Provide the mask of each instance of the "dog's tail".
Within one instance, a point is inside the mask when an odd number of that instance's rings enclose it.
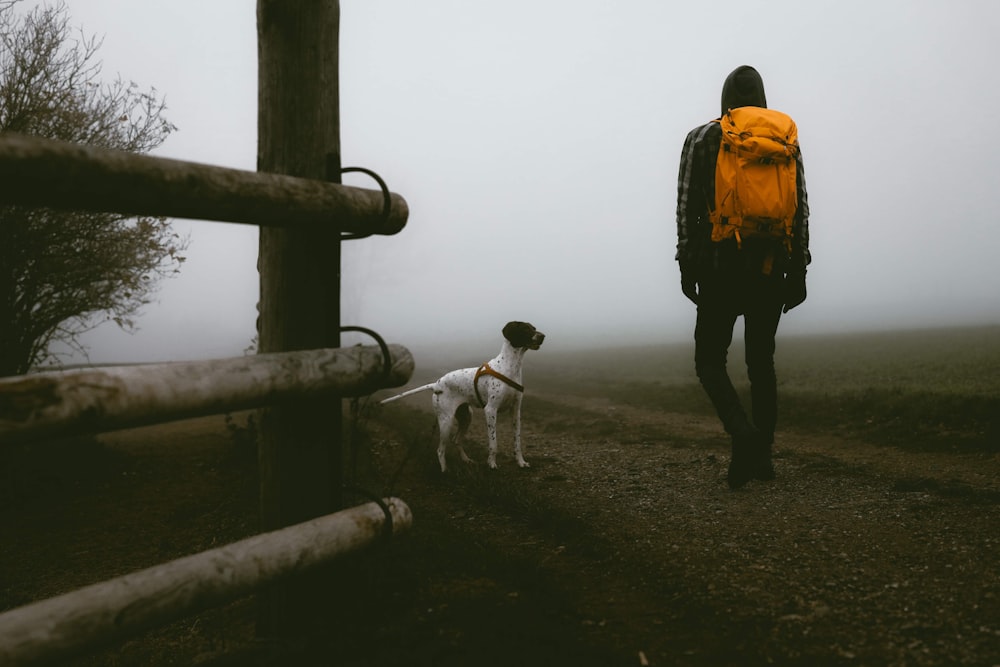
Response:
[[[378,404],[385,404],[402,398],[408,396],[428,390],[433,388],[436,384],[437,383],[431,383],[415,388],[394,396],[381,400]]]

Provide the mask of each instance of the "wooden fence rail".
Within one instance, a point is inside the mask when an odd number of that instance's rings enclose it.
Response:
[[[39,206],[58,209],[112,212],[128,215],[162,216],[282,227],[333,226],[344,233],[391,235],[403,230],[408,216],[408,205],[399,194],[390,193],[388,212],[383,191],[347,186],[304,178],[231,169],[13,134],[0,134],[0,204]]]
[[[331,409],[339,409],[338,397],[367,395],[377,389],[404,385],[412,375],[414,362],[409,350],[399,345],[387,345],[392,366],[386,376],[381,347],[359,345],[354,347],[265,354],[214,360],[84,369],[0,378],[0,444],[71,434],[93,433],[269,405],[325,393],[331,396]]]
[[[51,663],[132,636],[146,630],[243,596],[280,579],[300,573],[377,542],[383,536],[410,529],[413,519],[408,505],[397,498],[384,499],[388,515],[378,503],[370,503],[183,558],[28,605],[0,614],[0,665]],[[385,530],[391,517],[391,533]]]

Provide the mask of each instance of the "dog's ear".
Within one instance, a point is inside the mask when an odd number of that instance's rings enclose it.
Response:
[[[527,322],[511,321],[506,324],[502,331],[504,337],[516,348],[526,347],[531,343],[532,337],[536,328]]]

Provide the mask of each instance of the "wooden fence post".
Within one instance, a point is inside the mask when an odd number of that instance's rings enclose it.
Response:
[[[335,0],[257,0],[259,89],[258,98],[258,171],[339,182],[340,144],[339,125],[339,2]],[[334,222],[326,230],[261,228],[258,266],[260,273],[259,351],[263,353],[340,346],[340,231]],[[342,402],[335,397],[319,397],[264,409],[260,418],[261,528],[270,531],[341,509],[341,458]],[[293,581],[272,589],[263,595],[259,631],[263,635],[293,635],[332,599],[307,581]]]

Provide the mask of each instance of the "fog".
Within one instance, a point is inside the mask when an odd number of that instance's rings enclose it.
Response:
[[[451,0],[346,0],[341,3],[341,124],[343,164],[374,168],[409,203],[410,219],[401,234],[344,243],[342,322],[374,328],[390,341],[420,349],[482,340],[491,354],[506,320],[528,320],[548,334],[547,349],[689,340],[695,309],[681,294],[674,255],[676,179],[681,145],[688,130],[718,114],[722,81],[739,64],[754,65],[764,80],[769,106],[788,112],[799,124],[812,216],[808,301],[782,319],[780,335],[1000,322],[995,257],[1000,241],[997,219],[1000,92],[991,71],[999,60],[1000,4],[985,1],[764,2],[670,3],[657,0],[518,0],[500,4]],[[129,0],[89,0],[69,6],[73,22],[103,37],[104,74],[154,86],[167,98],[167,117],[179,127],[155,155],[253,170],[256,162],[256,4],[251,0],[179,0],[154,6]],[[253,341],[258,286],[256,228],[227,224],[177,220],[176,228],[192,237],[187,261],[178,277],[163,283],[132,336],[103,325],[86,338],[94,362],[167,360],[239,355]],[[363,176],[351,175],[348,183],[374,188]]]

